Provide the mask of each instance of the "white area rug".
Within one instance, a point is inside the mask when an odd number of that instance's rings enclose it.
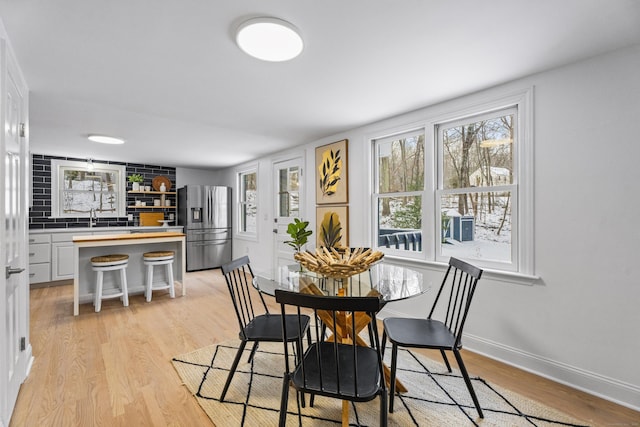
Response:
[[[479,418],[462,378],[456,370],[450,375],[444,365],[406,350],[399,350],[399,356],[397,376],[408,389],[408,393],[396,396],[393,413],[388,418],[390,426],[551,426],[578,426],[575,420],[567,415],[508,391],[492,385],[479,378],[471,378],[485,417]],[[175,357],[172,361],[175,368],[184,383],[216,426],[276,426],[278,422],[284,362],[281,343],[261,343],[252,363],[247,363],[251,345],[249,344],[238,367],[224,402],[220,404],[219,397],[239,343],[235,341],[217,344]],[[341,401],[316,396],[314,407],[301,408],[303,426],[340,426],[341,414]],[[350,424],[354,426],[377,426],[379,422],[379,399],[369,402],[352,405],[350,409]],[[299,426],[295,393],[290,390],[287,425]],[[385,355],[388,359],[391,352],[388,348]]]

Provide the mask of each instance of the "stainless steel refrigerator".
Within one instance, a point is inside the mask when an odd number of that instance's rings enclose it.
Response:
[[[178,189],[178,224],[184,227],[184,231],[186,235],[186,270],[191,271],[216,268],[231,261],[232,253],[232,248],[231,188],[220,186],[196,185],[189,185]]]

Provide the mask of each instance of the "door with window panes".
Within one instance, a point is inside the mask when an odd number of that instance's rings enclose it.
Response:
[[[294,263],[295,262],[293,258],[294,250],[284,242],[291,238],[286,231],[289,223],[293,222],[294,218],[307,219],[302,217],[301,207],[302,193],[302,169],[303,159],[299,157],[290,160],[274,163],[273,167],[274,187],[275,191],[274,234],[274,268]]]

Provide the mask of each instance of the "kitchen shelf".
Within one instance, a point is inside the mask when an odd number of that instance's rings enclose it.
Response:
[[[166,195],[175,195],[178,193],[176,192],[171,192],[151,191],[136,191],[130,190],[126,192],[129,194],[147,194]]]
[[[141,206],[131,205],[126,207],[129,209],[175,209],[178,207],[176,206]]]

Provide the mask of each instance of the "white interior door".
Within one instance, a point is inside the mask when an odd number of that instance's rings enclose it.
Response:
[[[4,188],[3,200],[3,211],[0,215],[3,225],[2,248],[0,252],[3,263],[0,312],[2,326],[0,333],[0,374],[2,378],[0,385],[1,424],[8,425],[17,397],[20,386],[26,375],[31,356],[28,346],[28,297],[27,246],[27,181],[28,149],[25,134],[25,121],[26,113],[24,93],[14,79],[9,66],[9,71],[6,75],[6,90],[3,101],[4,117],[4,138],[0,154],[4,160],[4,167],[0,179]]]
[[[293,221],[293,218],[302,218],[303,214],[301,201],[303,200],[302,193],[302,171],[303,161],[301,157],[279,162],[273,164],[273,170],[275,199],[274,226],[273,230],[274,234],[274,268],[284,265],[291,264],[294,262],[293,256],[294,250],[283,242],[289,240],[290,236],[286,232],[288,224]]]

